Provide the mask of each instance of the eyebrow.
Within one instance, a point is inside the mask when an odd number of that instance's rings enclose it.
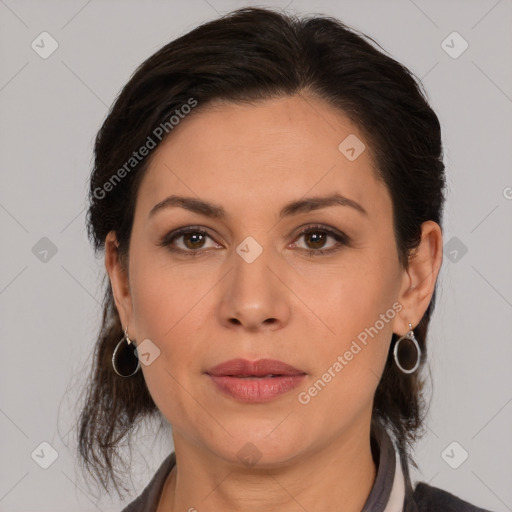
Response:
[[[313,197],[305,198],[290,202],[283,207],[278,215],[280,220],[286,217],[300,214],[332,206],[343,206],[351,208],[368,217],[367,211],[357,202],[338,193],[327,196]],[[222,219],[226,217],[226,213],[223,207],[204,200],[195,198],[175,195],[171,195],[158,203],[152,208],[148,216],[151,217],[161,210],[172,207],[180,207],[198,214],[217,219]]]

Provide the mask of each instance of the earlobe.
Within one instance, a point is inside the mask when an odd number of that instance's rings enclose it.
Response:
[[[422,224],[422,235],[420,244],[409,260],[409,269],[404,270],[402,286],[399,297],[399,301],[403,307],[402,318],[397,317],[397,323],[394,327],[394,332],[402,334],[408,331],[409,327],[404,320],[405,318],[414,326],[418,324],[426,311],[433,295],[442,260],[442,232],[440,227],[435,221],[427,221]]]
[[[115,303],[122,325],[127,326],[130,318],[132,309],[131,302],[131,297],[127,272],[121,262],[119,256],[116,232],[112,231],[107,234],[105,241],[105,265],[110,281]]]

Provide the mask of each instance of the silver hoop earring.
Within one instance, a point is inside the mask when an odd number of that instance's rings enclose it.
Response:
[[[127,326],[126,328],[123,337],[118,343],[113,353],[112,360],[112,365],[115,372],[122,377],[131,377],[140,370],[140,362],[135,344],[130,339],[127,334]]]
[[[412,326],[409,322],[409,332],[403,336],[398,339],[395,343],[393,352],[395,363],[402,372],[406,374],[411,374],[415,372],[418,368],[420,364],[421,356],[421,350],[413,332]],[[417,357],[416,362],[412,368],[408,369],[403,366],[400,362],[398,358],[398,351],[400,343],[405,339],[411,341],[414,345],[416,349],[417,353]]]

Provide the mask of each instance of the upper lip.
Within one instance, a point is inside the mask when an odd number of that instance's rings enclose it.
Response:
[[[263,377],[268,375],[283,376],[302,375],[304,372],[288,364],[278,360],[266,359],[261,359],[254,361],[247,360],[238,358],[226,361],[220,364],[215,366],[206,372],[210,375],[217,376],[224,376],[247,377],[253,376],[258,377]]]

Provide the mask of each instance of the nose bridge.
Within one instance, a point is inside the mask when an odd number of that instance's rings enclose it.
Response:
[[[258,291],[258,293],[268,293],[270,288],[274,288],[272,267],[278,267],[277,259],[272,256],[273,250],[269,236],[258,235],[259,242],[254,236],[248,235],[238,245],[235,250],[233,256],[234,271],[233,280],[234,285],[239,285],[243,287],[247,285],[250,291]],[[260,290],[260,283],[262,286]]]
[[[220,312],[223,322],[242,324],[251,329],[256,329],[264,323],[281,324],[287,321],[289,314],[289,305],[287,295],[287,288],[276,275],[282,267],[279,263],[278,254],[272,249],[271,237],[261,235],[259,241],[253,236],[246,236],[236,247],[232,255],[232,270],[225,289]]]

